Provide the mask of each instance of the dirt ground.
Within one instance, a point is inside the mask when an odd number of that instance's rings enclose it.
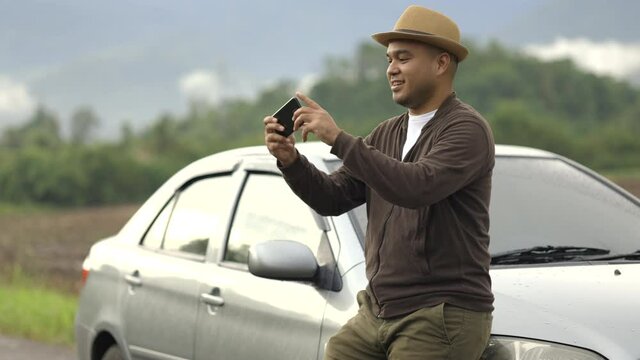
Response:
[[[71,360],[76,359],[75,349],[62,346],[50,345],[28,340],[2,336],[0,334],[0,359],[15,360]]]
[[[20,214],[0,214],[0,265],[5,275],[18,267],[25,273],[42,280],[50,285],[74,292],[79,289],[82,262],[87,254],[91,245],[101,239],[117,233],[140,205],[121,205],[90,208],[59,210],[47,210],[40,212]]]
[[[633,194],[637,197],[640,198],[640,179],[620,179],[615,181],[617,184]]]

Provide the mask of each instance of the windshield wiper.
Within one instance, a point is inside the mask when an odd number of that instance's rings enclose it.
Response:
[[[537,246],[529,248],[509,251],[496,254],[492,256],[491,265],[519,264],[527,264],[544,263],[566,261],[587,256],[608,255],[611,250],[590,247],[568,246]]]
[[[587,259],[590,261],[600,261],[615,260],[619,259],[630,260],[640,260],[640,250],[636,250],[635,252],[622,254],[618,254],[607,256],[597,257]]]

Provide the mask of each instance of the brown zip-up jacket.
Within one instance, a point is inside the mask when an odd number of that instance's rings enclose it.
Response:
[[[364,139],[341,132],[330,151],[343,160],[343,167],[329,175],[317,169],[302,155],[286,169],[279,164],[285,179],[294,192],[318,213],[327,216],[341,214],[365,202],[367,206],[368,222],[365,243],[366,274],[369,281],[367,289],[379,317],[386,318],[404,315],[426,306],[433,306],[443,302],[476,311],[492,311],[494,298],[491,290],[489,242],[489,210],[492,171],[495,159],[493,134],[486,120],[470,106],[461,102],[454,93],[443,102],[434,117],[424,126],[416,143],[404,159],[400,159],[407,132],[408,113],[384,121]]]

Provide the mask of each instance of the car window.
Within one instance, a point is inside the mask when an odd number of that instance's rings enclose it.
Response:
[[[560,159],[509,157],[497,157],[492,180],[492,195],[490,207],[490,234],[491,238],[490,251],[495,253],[538,246],[584,246],[608,249],[613,254],[627,253],[640,249],[640,207],[625,196],[576,167]],[[351,217],[360,234],[365,234],[367,223],[366,206],[360,206],[352,211]],[[335,161],[328,164],[333,170],[337,169],[342,163]]]
[[[609,249],[611,254],[626,253],[640,249],[640,207],[627,198],[588,174],[560,159],[506,158],[496,161],[493,178],[493,188],[490,212],[491,219],[490,232],[492,253],[527,248],[534,246],[583,246]]]
[[[281,176],[265,174],[251,174],[248,178],[238,205],[231,229],[224,260],[239,263],[247,263],[249,249],[252,245],[269,240],[293,240],[307,245],[312,251],[317,252],[319,245],[324,233],[319,227],[310,208],[295,195]]]
[[[225,175],[198,180],[176,194],[176,202],[171,213],[164,237],[162,248],[167,250],[199,255],[205,255],[208,243],[212,241],[218,242],[225,236],[227,222],[235,195],[231,176]]]
[[[163,208],[160,213],[156,218],[151,226],[145,234],[140,244],[151,249],[158,249],[161,247],[165,232],[168,221],[172,210],[175,203],[175,197],[172,198]]]
[[[159,248],[170,251],[205,256],[208,244],[212,240],[217,244],[224,238],[232,205],[235,198],[235,191],[231,176],[226,175],[201,179],[178,191],[162,210],[149,229],[142,240],[142,245],[151,248]]]

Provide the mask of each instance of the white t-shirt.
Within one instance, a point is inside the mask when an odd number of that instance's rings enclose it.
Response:
[[[422,128],[427,124],[427,122],[433,118],[437,110],[438,109],[424,114],[418,115],[413,115],[409,114],[407,134],[406,140],[403,147],[402,155],[402,159],[404,159],[406,155],[414,145],[421,133]]]

